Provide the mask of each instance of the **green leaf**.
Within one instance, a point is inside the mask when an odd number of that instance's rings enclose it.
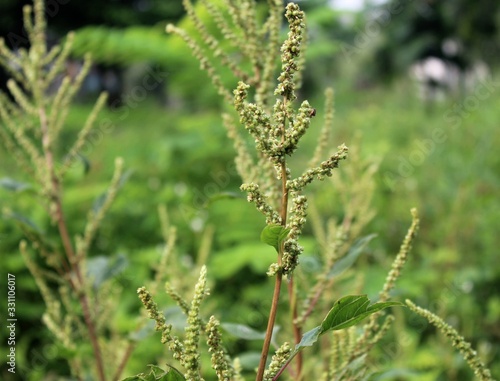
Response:
[[[312,346],[318,339],[324,333],[331,330],[338,330],[347,328],[356,324],[368,316],[385,308],[393,306],[404,306],[404,304],[399,302],[380,302],[370,305],[370,301],[366,295],[352,295],[343,297],[336,302],[323,321],[321,325],[314,328],[304,334],[301,340],[296,346],[293,356],[305,346]]]
[[[151,369],[149,374],[141,373],[135,376],[125,378],[121,381],[185,381],[184,377],[178,370],[173,367],[167,365],[169,368],[165,371],[159,367],[155,365],[148,365]]]
[[[35,222],[19,213],[15,212],[10,212],[5,214],[6,219],[7,218],[12,218],[25,228],[26,228],[39,234],[40,235],[44,235],[44,233],[41,228],[36,225]]]
[[[23,183],[7,177],[5,177],[0,179],[0,187],[4,188],[10,191],[16,192],[20,192],[27,189],[31,189],[33,187],[29,184]]]
[[[281,225],[277,224],[266,225],[262,231],[260,238],[262,242],[274,247],[279,252],[279,247],[286,238],[290,230]]]
[[[242,194],[234,192],[222,192],[214,195],[208,198],[206,202],[204,203],[203,207],[207,208],[209,206],[215,202],[220,200],[229,199],[245,199],[245,198]]]
[[[285,364],[281,368],[277,374],[281,374],[282,371],[303,348],[315,344],[319,337],[327,331],[344,329],[354,325],[366,317],[383,309],[392,306],[404,306],[404,304],[399,302],[380,302],[370,305],[370,301],[366,295],[352,295],[341,298],[336,302],[323,321],[322,324],[303,334],[302,340],[298,343]]]
[[[144,374],[139,374],[139,375],[128,377],[121,380],[122,381],[141,381],[145,379],[141,376]]]
[[[363,251],[366,246],[372,239],[376,237],[376,234],[373,234],[366,236],[359,239],[353,244],[346,255],[336,262],[332,268],[327,275],[328,279],[332,278],[339,275],[354,264],[354,263]]]
[[[240,339],[247,340],[264,340],[266,333],[257,331],[247,326],[242,324],[228,323],[222,323],[221,326],[225,331],[236,337]],[[274,326],[272,336],[274,337],[277,332],[278,332],[279,328],[278,326]]]
[[[307,346],[311,346],[316,342],[319,337],[321,333],[321,326],[317,326],[311,330],[304,333],[302,338],[300,342],[297,344],[296,349],[301,348]]]
[[[139,342],[143,340],[147,337],[152,335],[155,331],[155,322],[152,320],[148,320],[146,324],[139,329],[130,333],[128,336],[130,340]]]
[[[87,271],[90,278],[93,279],[93,286],[94,290],[99,289],[100,285],[122,272],[128,265],[128,261],[124,254],[119,254],[117,257],[113,258],[101,256],[94,257],[89,259],[87,265]]]
[[[91,164],[88,158],[85,156],[79,153],[77,153],[77,156],[80,160],[82,164],[84,173],[86,175],[90,172],[91,166]]]
[[[393,306],[404,306],[404,304],[399,302],[381,302],[370,305],[370,301],[366,295],[350,295],[342,298],[337,301],[324,320],[321,325],[321,334],[329,330],[338,330],[347,328],[356,324],[368,316],[385,308]]]
[[[168,370],[162,374],[160,374],[160,377],[157,376],[156,380],[161,381],[185,381],[184,377],[178,370],[173,367],[169,366]]]
[[[238,358],[241,366],[243,370],[254,371],[258,366],[260,361],[261,353],[256,351],[250,351],[248,352],[238,353]]]
[[[238,338],[246,340],[261,340],[265,338],[265,332],[259,332],[247,326],[242,324],[228,323],[222,323],[221,326],[225,331]]]

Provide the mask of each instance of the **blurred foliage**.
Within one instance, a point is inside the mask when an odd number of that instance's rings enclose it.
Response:
[[[489,65],[498,65],[500,58],[498,54],[500,46],[500,3],[486,0],[472,2],[465,0],[446,2],[421,0],[417,1],[406,1],[392,0],[372,9],[372,19],[364,30],[365,35],[372,41],[375,59],[374,77],[384,79],[404,72],[411,64],[420,59],[431,56],[445,59],[456,64],[462,71],[470,68],[479,61],[484,62]]]
[[[105,25],[111,27],[127,27],[131,25],[150,25],[167,20],[171,22],[180,19],[184,12],[181,1],[145,0],[119,0],[104,2],[90,0],[86,2],[65,0],[47,0],[46,14],[49,21],[49,29],[54,33],[65,35],[68,31],[91,25]],[[21,17],[12,17],[12,15],[20,15],[24,5],[31,4],[29,0],[1,0],[0,5],[0,36],[6,36],[10,33],[22,34],[23,25]]]
[[[500,178],[500,159],[495,148],[500,146],[498,130],[500,96],[494,76],[489,82],[493,90],[472,109],[452,99],[438,104],[429,112],[415,95],[413,85],[400,77],[391,87],[360,87],[360,77],[371,68],[354,65],[370,56],[372,65],[389,70],[402,66],[387,62],[412,62],[403,56],[418,57],[424,40],[406,40],[418,14],[404,11],[387,25],[377,60],[366,46],[350,57],[344,48],[353,44],[364,22],[361,16],[341,14],[329,9],[311,7],[308,13],[310,43],[303,94],[321,94],[324,85],[334,83],[336,91],[335,139],[349,144],[360,131],[364,139],[360,155],[371,160],[382,156],[375,201],[376,216],[363,234],[377,233],[355,265],[365,278],[364,292],[373,297],[381,285],[407,227],[407,210],[416,205],[421,213],[421,230],[409,262],[397,286],[398,298],[409,297],[449,320],[478,350],[497,378],[500,374],[500,269],[494,265],[498,256],[498,221]],[[211,197],[221,192],[238,192],[240,182],[232,166],[233,149],[220,120],[217,96],[181,41],[163,33],[163,20],[179,17],[180,1],[155,1],[156,6],[173,8],[158,13],[158,19],[139,21],[133,7],[113,8],[116,21],[103,23],[111,27],[87,27],[77,31],[75,55],[90,50],[99,62],[128,64],[144,61],[158,63],[168,71],[167,95],[180,99],[179,107],[162,108],[151,96],[137,106],[105,111],[100,120],[112,120],[112,128],[90,148],[88,174],[83,161],[72,169],[65,201],[72,232],[84,225],[82,213],[104,189],[112,172],[113,157],[122,156],[133,172],[92,246],[95,256],[123,254],[130,264],[118,278],[124,289],[121,306],[113,318],[117,327],[127,333],[139,325],[133,317],[140,306],[135,291],[152,272],[151,263],[157,263],[162,242],[156,208],[161,202],[167,205],[172,222],[180,228],[177,255],[185,265],[181,270],[187,274],[199,248],[203,228],[216,227],[208,265],[213,295],[208,303],[218,304],[223,322],[244,324],[263,331],[268,306],[260,296],[272,292],[263,270],[269,264],[256,253],[261,229],[260,216],[243,198],[225,199],[208,203]],[[378,380],[473,380],[473,376],[459,357],[426,321],[400,310],[397,329],[376,350]],[[17,304],[21,337],[18,347],[19,369],[32,369],[29,380],[51,380],[51,370],[64,371],[63,353],[57,349],[38,319],[44,308],[35,284],[18,253],[18,243],[22,236],[12,220],[0,219],[0,278],[3,285],[7,271],[16,274],[18,287]],[[498,15],[488,11],[485,1],[469,11],[465,1],[456,3],[461,15],[447,10],[455,5],[431,3],[446,14],[450,26],[459,18],[455,32],[463,39],[472,56],[483,29],[475,29],[477,14]],[[46,231],[53,229],[39,205],[29,195],[30,189],[13,191],[0,186],[0,208],[9,204]],[[146,337],[139,345],[127,369],[127,375],[144,371],[143,365],[161,359],[164,350],[156,337]],[[321,189],[315,201],[322,216],[342,219],[337,203],[340,196],[333,183]],[[260,347],[236,337],[229,344],[231,352],[242,353],[242,366],[251,371],[255,365],[254,351]],[[89,108],[84,104],[73,107],[66,126],[69,134],[77,132]],[[15,171],[13,160],[0,150],[0,177],[21,181],[26,180]],[[310,227],[306,227],[304,267],[314,272],[315,245]],[[88,2],[69,2],[60,9],[78,4],[81,12],[93,12],[105,16],[104,4],[90,6]],[[306,161],[315,147],[313,132],[304,142],[301,153]],[[0,12],[0,25],[9,25],[10,12]],[[444,141],[431,140],[438,128],[444,131]],[[19,2],[3,0],[2,6],[18,6]],[[60,14],[48,23],[71,19]],[[6,331],[0,330],[0,340],[4,343]],[[137,25],[159,22],[157,27]],[[169,315],[179,318],[174,308]],[[90,23],[86,19],[73,27]],[[420,2],[406,5],[415,9]],[[450,121],[450,111],[458,122]],[[136,25],[122,30],[117,27]],[[454,111],[458,104],[463,112]],[[165,308],[173,307],[165,300]]]
[[[494,149],[500,142],[496,132],[500,97],[495,92],[454,131],[443,123],[443,116],[453,104],[439,104],[430,115],[403,81],[390,90],[378,88],[368,92],[337,91],[336,134],[338,140],[351,142],[358,131],[363,133],[362,155],[366,157],[384,156],[378,176],[379,183],[375,203],[377,215],[365,233],[378,233],[356,265],[364,274],[366,285],[362,291],[374,296],[383,283],[387,269],[407,227],[407,211],[412,205],[421,207],[421,231],[411,258],[398,284],[399,298],[410,297],[448,319],[476,346],[491,366],[494,375],[500,371],[496,365],[500,360],[500,311],[497,291],[500,286],[500,271],[494,266],[498,242],[496,233],[500,163]],[[170,110],[166,113],[150,99],[131,111],[128,118],[120,120],[118,111],[107,111],[101,118],[112,118],[115,126],[102,142],[93,147],[88,175],[84,173],[83,166],[74,168],[72,175],[86,184],[71,191],[66,198],[71,224],[74,228],[84,225],[81,213],[104,188],[112,169],[108,164],[114,156],[123,155],[129,168],[134,170],[96,240],[94,251],[100,255],[123,253],[129,258],[130,266],[120,278],[125,288],[122,307],[115,317],[116,324],[126,330],[134,326],[129,315],[139,307],[134,291],[150,273],[150,265],[158,260],[161,241],[156,206],[160,203],[167,203],[172,220],[179,228],[179,248],[177,254],[187,265],[195,259],[202,227],[211,223],[216,229],[208,266],[212,281],[213,295],[209,302],[224,306],[221,321],[244,324],[263,331],[268,306],[260,297],[272,291],[262,271],[272,260],[255,256],[262,227],[258,213],[243,199],[225,199],[204,205],[211,195],[221,192],[238,192],[239,181],[230,166],[233,152],[216,113],[187,114]],[[402,369],[422,369],[403,379],[434,379],[461,380],[472,379],[465,365],[425,321],[408,316],[406,323],[400,321],[397,331],[407,333],[401,337],[387,338],[388,343],[394,340],[401,345],[386,366],[400,365]],[[41,336],[38,318],[44,306],[30,301],[37,300],[37,290],[16,250],[21,234],[10,221],[0,220],[0,241],[2,256],[2,271],[16,272],[20,289],[18,307],[23,320],[25,346],[19,352],[29,354],[30,349],[50,342],[50,338]],[[448,139],[433,148],[408,176],[398,175],[398,166],[420,147],[418,142],[431,136],[436,128],[448,128]],[[1,205],[15,204],[19,211],[29,216],[43,229],[52,229],[25,192],[0,190]],[[153,337],[140,344],[129,368],[131,374],[143,371],[142,367],[163,350]],[[339,197],[334,183],[315,198],[323,217],[335,216],[341,220],[336,204]],[[305,251],[304,266],[314,272],[314,262],[305,259],[317,252],[314,241],[303,240]],[[2,156],[2,176],[17,178],[10,158]],[[89,111],[83,104],[73,110],[74,130],[78,128],[78,116]],[[300,150],[304,158],[311,152],[314,136]],[[238,340],[229,345],[237,353],[248,345]],[[387,173],[396,176],[394,183],[386,180]],[[210,170],[200,170],[202,163],[210,163]],[[110,237],[121,237],[118,247]],[[387,357],[382,346],[379,356]]]

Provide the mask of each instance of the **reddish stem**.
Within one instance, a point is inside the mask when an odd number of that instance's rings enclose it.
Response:
[[[51,186],[50,191],[51,202],[55,207],[55,211],[53,217],[57,223],[58,229],[69,264],[76,277],[77,283],[74,282],[69,273],[68,276],[70,285],[77,296],[82,308],[84,320],[88,330],[95,357],[98,377],[100,381],[106,381],[102,356],[94,323],[92,319],[87,295],[84,288],[84,280],[73,248],[65,219],[61,198],[61,185],[55,173],[54,159],[51,147],[50,136],[48,129],[47,117],[44,109],[40,107],[39,114],[42,137],[42,144]]]
[[[277,312],[282,280],[282,273],[280,269],[276,275],[276,278],[272,301],[266,332],[257,374],[256,381],[262,381],[266,365],[273,330],[275,323]],[[286,162],[281,163],[282,192],[281,209],[281,225],[286,226],[288,202],[287,175],[286,166]],[[284,248],[283,242],[280,246],[278,254],[278,266],[282,266],[282,259]],[[284,132],[283,137],[284,139]]]

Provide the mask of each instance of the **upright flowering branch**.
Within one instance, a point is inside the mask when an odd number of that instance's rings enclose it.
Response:
[[[255,381],[276,381],[294,359],[295,369],[290,372],[295,380],[306,378],[302,365],[302,349],[315,343],[321,335],[331,330],[336,332],[329,365],[323,373],[316,371],[306,375],[320,374],[322,380],[341,379],[348,370],[350,378],[362,378],[368,369],[367,353],[387,332],[394,318],[389,314],[381,325],[377,320],[384,308],[401,304],[387,300],[404,263],[418,226],[418,215],[413,211],[413,222],[381,293],[381,302],[371,304],[366,295],[349,295],[338,300],[320,325],[302,335],[302,329],[308,317],[318,305],[319,298],[331,288],[334,267],[349,256],[353,257],[374,235],[368,236],[355,242],[351,241],[372,216],[369,206],[371,177],[376,164],[367,167],[359,160],[347,171],[346,192],[341,192],[345,199],[346,217],[340,226],[331,218],[325,233],[317,212],[311,211],[311,219],[324,253],[324,265],[310,294],[301,306],[302,310],[299,316],[297,297],[293,275],[303,250],[299,242],[308,213],[308,200],[302,191],[312,182],[332,175],[333,171],[347,157],[348,149],[343,143],[326,161],[321,159],[327,147],[333,112],[333,91],[326,93],[325,121],[317,148],[306,170],[293,179],[286,160],[298,147],[298,142],[308,129],[316,110],[305,100],[298,109],[294,108],[295,92],[299,87],[304,60],[304,14],[295,3],[287,4],[285,13],[290,30],[279,52],[283,0],[268,0],[269,10],[267,19],[259,26],[262,17],[254,0],[224,0],[221,8],[207,0],[201,0],[194,7],[190,0],[182,0],[188,16],[198,33],[198,38],[194,38],[188,33],[171,25],[167,29],[183,38],[210,77],[217,90],[226,100],[231,97],[220,68],[225,67],[240,81],[233,92],[233,102],[241,124],[254,140],[256,155],[249,149],[233,115],[223,114],[224,124],[237,152],[236,167],[243,181],[240,190],[247,192],[247,199],[265,216],[266,224],[261,236],[262,241],[277,249],[277,261],[269,266],[268,275],[276,278],[265,336]],[[220,381],[241,381],[238,362],[231,366],[221,342],[218,321],[212,317],[204,327],[213,367]],[[284,276],[286,276],[295,347],[286,342],[276,351],[268,368],[266,366]],[[186,380],[201,380],[196,347],[188,349],[187,342],[169,336],[171,327],[167,327],[167,341],[175,359],[189,358],[193,366],[184,366]],[[225,44],[218,43],[218,37],[212,36],[194,10],[201,4],[207,10],[221,35],[225,37]],[[167,285],[167,292],[187,316],[195,310],[171,287]],[[372,317],[360,337],[355,330],[345,330],[371,314]],[[192,327],[187,333],[196,333],[194,342],[198,341],[199,321],[191,318]],[[277,87],[274,81],[276,64],[281,51],[281,66]],[[232,61],[235,49],[241,62]],[[363,198],[362,202],[356,197],[359,193]]]
[[[32,241],[32,247],[46,262],[48,269],[41,270],[36,261],[32,260],[26,243],[21,244],[20,250],[38,284],[47,307],[43,320],[51,332],[68,348],[78,345],[83,341],[92,345],[93,357],[70,360],[74,376],[83,379],[93,372],[96,380],[105,381],[114,361],[106,364],[104,360],[106,340],[100,339],[103,329],[100,323],[106,310],[100,308],[103,302],[94,297],[98,291],[90,289],[86,261],[92,243],[106,212],[111,205],[121,184],[123,163],[121,159],[117,160],[113,179],[101,206],[89,214],[84,234],[72,239],[73,232],[69,228],[64,205],[64,176],[81,152],[95,124],[96,116],[106,103],[106,93],[100,96],[69,150],[62,146],[61,133],[66,121],[71,103],[81,87],[91,65],[90,58],[86,55],[81,71],[72,78],[66,68],[74,37],[70,33],[62,46],[57,45],[48,50],[46,43],[45,5],[43,0],[34,0],[34,7],[28,6],[23,7],[25,28],[30,42],[30,49],[20,47],[14,52],[7,48],[3,39],[0,39],[0,63],[12,77],[6,84],[12,99],[0,92],[0,141],[36,186],[38,199],[43,204],[52,223],[57,228],[59,244],[54,249],[44,233],[35,237],[20,223],[28,239]],[[46,284],[55,277],[64,280],[57,296]],[[80,332],[70,327],[79,326],[87,328],[83,338]],[[81,312],[74,309],[74,300],[80,305]]]
[[[482,381],[493,381],[491,372],[484,364],[479,357],[476,351],[472,348],[471,344],[464,339],[453,327],[446,323],[443,319],[426,309],[419,307],[410,300],[406,299],[406,304],[412,311],[425,318],[442,332],[451,342],[454,347],[459,350],[463,357],[465,359],[477,378]]]
[[[281,287],[284,275],[288,276],[288,288],[291,304],[294,338],[297,344],[302,336],[300,326],[294,322],[298,318],[293,281],[293,272],[298,263],[298,258],[304,249],[297,242],[306,219],[307,199],[301,192],[305,185],[312,181],[315,176],[321,178],[326,175],[331,175],[331,170],[337,166],[339,161],[346,157],[347,148],[343,146],[338,153],[322,163],[320,167],[311,170],[297,179],[292,179],[286,160],[287,155],[292,155],[298,147],[299,140],[306,132],[315,113],[307,101],[303,102],[296,112],[292,106],[296,99],[295,90],[296,84],[295,77],[300,69],[299,61],[304,31],[304,14],[296,4],[291,3],[286,6],[286,16],[290,29],[288,37],[281,47],[281,72],[278,78],[278,84],[274,93],[277,98],[270,116],[260,104],[247,102],[249,85],[240,82],[234,93],[234,105],[240,117],[240,121],[254,138],[257,151],[274,166],[276,178],[281,182],[281,189],[279,211],[274,209],[271,202],[256,183],[243,184],[241,189],[248,192],[248,201],[254,202],[258,210],[266,216],[266,223],[282,226],[289,234],[278,246],[277,263],[272,264],[267,274],[276,276],[275,285],[256,381],[263,380],[274,325],[276,320]],[[297,357],[297,375],[302,372],[302,358],[300,353]]]

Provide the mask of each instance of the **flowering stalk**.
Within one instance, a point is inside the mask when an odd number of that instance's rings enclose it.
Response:
[[[340,160],[346,157],[347,148],[343,145],[339,152],[316,168],[310,170],[298,178],[292,180],[285,156],[293,154],[298,147],[298,142],[307,130],[315,111],[307,101],[303,102],[297,111],[293,110],[292,103],[296,98],[295,92],[296,82],[294,76],[300,69],[299,60],[304,29],[304,14],[296,4],[291,3],[286,6],[286,17],[289,23],[290,31],[281,49],[282,67],[278,85],[274,93],[278,97],[271,116],[258,104],[246,102],[248,85],[240,82],[234,93],[234,103],[240,117],[240,121],[254,138],[257,150],[274,166],[277,178],[280,182],[280,209],[277,213],[261,192],[259,186],[253,183],[242,185],[242,190],[248,191],[248,200],[255,203],[258,210],[265,214],[267,224],[279,224],[285,229],[289,229],[289,235],[278,246],[277,263],[271,265],[268,275],[276,275],[275,284],[264,342],[257,374],[256,381],[261,381],[263,378],[273,330],[275,324],[283,275],[287,275],[289,279],[288,287],[295,343],[299,342],[302,335],[300,326],[296,321],[298,316],[293,281],[293,272],[298,263],[298,258],[304,249],[297,242],[306,219],[307,198],[300,193],[316,176],[321,179],[325,176],[329,176]],[[302,357],[300,353],[297,357],[297,373],[299,377],[302,370]],[[289,211],[289,197],[294,201]]]
[[[304,100],[298,109],[293,109],[293,103],[296,99],[295,89],[300,85],[300,73],[303,67],[305,15],[296,4],[288,3],[285,14],[290,28],[287,38],[281,47],[281,68],[274,94],[276,101],[271,106],[274,68],[278,53],[282,0],[269,0],[269,17],[260,30],[255,21],[259,19],[254,2],[250,0],[245,0],[240,3],[227,2],[228,18],[215,6],[204,0],[203,3],[230,44],[241,50],[242,56],[249,59],[249,72],[239,70],[221,51],[222,47],[212,38],[195,13],[190,0],[184,0],[183,4],[199,35],[200,44],[187,33],[170,25],[167,30],[181,36],[200,61],[202,69],[207,71],[219,93],[227,99],[227,91],[210,59],[218,57],[221,65],[229,68],[235,76],[242,80],[233,92],[234,106],[240,122],[254,139],[257,154],[255,159],[248,150],[230,115],[224,115],[224,122],[238,152],[236,160],[237,168],[244,182],[240,189],[247,192],[247,197],[266,218],[267,227],[278,226],[285,235],[276,245],[277,259],[269,268],[268,275],[275,276],[275,283],[264,341],[256,377],[257,381],[263,381],[273,330],[276,320],[283,276],[287,275],[292,326],[295,344],[301,340],[302,334],[297,305],[293,274],[303,249],[298,243],[307,215],[307,199],[302,193],[303,189],[316,178],[320,180],[332,174],[332,170],[347,156],[347,148],[343,144],[336,153],[318,165],[320,152],[316,152],[313,167],[297,178],[292,178],[286,159],[297,150],[299,141],[305,134],[316,111]],[[298,352],[296,363],[296,374],[299,378],[302,371],[302,354]],[[255,102],[248,101],[248,90],[252,86]],[[203,44],[210,48],[212,55],[202,49]],[[263,50],[266,58],[261,60]]]

